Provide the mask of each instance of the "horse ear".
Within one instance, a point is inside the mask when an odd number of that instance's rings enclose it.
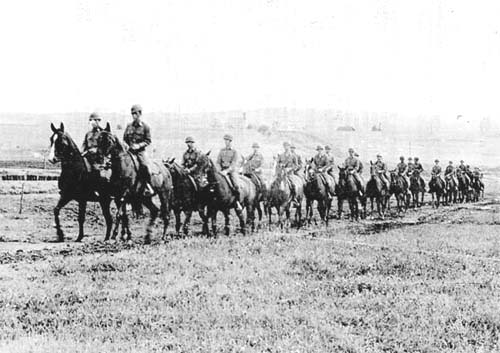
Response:
[[[60,126],[59,130],[60,129],[63,133],[64,131],[64,125],[61,121]]]
[[[107,122],[105,129],[106,132],[111,132],[111,128],[109,122]]]
[[[53,124],[52,122],[50,125],[52,131],[55,133],[57,132],[57,130]]]
[[[211,151],[210,149],[206,154],[208,157],[210,155]]]
[[[168,162],[171,164],[174,163],[175,159],[175,157],[171,158]]]

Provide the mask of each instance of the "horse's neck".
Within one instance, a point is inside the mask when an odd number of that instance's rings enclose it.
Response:
[[[83,158],[78,148],[72,139],[68,136],[68,138],[70,142],[71,151],[68,156],[66,156],[62,159],[61,164],[61,169],[64,170],[86,170],[85,163]]]

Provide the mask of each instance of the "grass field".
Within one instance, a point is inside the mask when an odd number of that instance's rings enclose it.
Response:
[[[500,230],[500,204],[494,202],[445,208],[438,211],[427,208],[410,213],[403,219],[394,219],[387,223],[334,221],[328,230],[316,227],[296,232],[263,231],[246,237],[238,235],[209,239],[196,236],[163,244],[157,237],[153,245],[102,243],[103,222],[96,222],[93,208],[89,210],[88,237],[83,245],[49,243],[54,236],[49,206],[54,204],[56,195],[26,195],[25,212],[15,216],[16,206],[3,206],[0,216],[12,223],[10,233],[3,228],[3,240],[0,244],[0,352],[293,352],[456,352],[491,352],[499,350],[500,320],[499,300],[500,248],[498,238]],[[76,235],[76,211],[74,205],[64,213],[63,223],[72,237]],[[138,241],[142,243],[143,222],[134,221],[134,232]],[[11,204],[16,195],[3,195],[2,204]]]

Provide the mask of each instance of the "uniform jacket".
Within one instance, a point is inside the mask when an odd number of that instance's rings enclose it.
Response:
[[[318,169],[323,168],[328,166],[328,158],[325,154],[321,155],[320,154],[316,154],[313,158],[312,162],[313,162],[315,169]]]
[[[96,149],[97,147],[97,137],[100,131],[102,131],[102,128],[98,127],[96,128],[91,130],[86,133],[82,146],[82,153],[86,152],[92,149]]]
[[[439,175],[442,171],[441,167],[439,166],[435,166],[437,165],[433,166],[432,171],[433,174]]]
[[[221,169],[219,170],[224,170],[229,169],[231,172],[236,170],[236,166],[238,158],[238,155],[236,150],[232,148],[222,148],[219,153],[219,154],[217,158],[217,166]]]
[[[387,167],[385,162],[381,161],[377,161],[373,164],[375,165],[377,170],[383,172],[385,174],[387,171]]]
[[[254,152],[246,158],[246,162],[247,161],[245,166],[246,170],[245,172],[248,173],[261,173],[261,168],[263,164],[263,159],[264,161],[263,155],[259,152]]]
[[[354,156],[352,157],[348,156],[345,161],[345,165],[348,170],[353,170],[357,172],[360,172],[361,166],[361,164],[358,158],[354,157]]]
[[[201,152],[195,148],[191,149],[193,150],[189,150],[189,149],[184,152],[182,162],[182,166],[188,169],[192,172],[194,168],[197,164],[198,159],[200,156]]]
[[[138,144],[139,148],[136,152],[143,151],[151,142],[151,135],[149,126],[142,121],[138,123],[133,122],[128,124],[125,130],[123,138],[126,144],[130,146],[133,144]]]
[[[402,162],[401,162],[397,164],[397,169],[400,174],[402,174],[406,173],[407,169],[408,168],[406,163]]]

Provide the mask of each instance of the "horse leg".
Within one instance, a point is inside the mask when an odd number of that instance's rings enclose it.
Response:
[[[212,209],[210,210],[209,211],[209,217],[211,220],[212,232],[213,236],[216,236],[217,232],[217,215],[218,211],[216,209]]]
[[[181,213],[180,209],[176,207],[175,209],[174,207],[175,225],[175,230],[178,237],[180,237],[181,219]]]
[[[126,204],[123,205],[122,220],[122,232],[121,236],[122,240],[126,241],[130,241],[131,240],[131,236],[130,225],[128,215],[126,208]]]
[[[104,198],[100,198],[99,202],[105,219],[106,225],[106,230],[105,241],[108,241],[110,236],[113,221],[112,218],[110,211],[110,207],[111,199],[106,197]]]
[[[185,218],[184,217],[183,231],[183,235],[186,236],[187,236],[189,232],[189,228],[192,215],[192,210],[187,210],[184,212]]]
[[[151,236],[155,222],[156,219],[158,215],[158,211],[159,211],[157,207],[153,202],[151,197],[149,197],[144,199],[143,204],[149,209],[150,213],[150,218],[146,229],[145,244],[150,244],[151,242]]]
[[[338,197],[337,201],[338,209],[337,211],[338,215],[338,219],[341,219],[342,218],[343,202],[343,198],[339,197]]]
[[[61,228],[60,226],[60,222],[59,218],[60,210],[71,200],[68,198],[64,197],[60,197],[56,206],[53,211],[54,213],[55,222],[57,237],[57,241],[59,242],[63,242],[64,240],[64,233]]]
[[[122,209],[125,204],[123,199],[119,200],[115,200],[116,207],[116,211],[114,223],[114,227],[112,231],[111,240],[115,240],[119,230],[119,227],[122,213]]]
[[[202,234],[209,236],[209,229],[208,220],[209,222],[208,216],[205,212],[205,208],[202,206],[198,206],[198,213],[202,222]]]
[[[229,236],[230,234],[230,214],[229,209],[227,209],[223,211],[223,212],[225,220],[225,224],[224,231],[226,236]],[[243,229],[244,227],[244,222],[242,216],[240,218],[241,213],[240,211],[238,217],[240,219],[240,227],[242,224],[243,221]],[[244,235],[244,232],[243,233]]]
[[[160,201],[160,216],[162,220],[163,224],[163,225],[162,239],[165,239],[167,234],[168,227],[170,220],[170,210],[169,195],[169,191],[167,190],[161,190],[158,194]]]
[[[76,242],[81,242],[84,236],[84,225],[86,213],[86,207],[87,203],[85,200],[81,200],[77,203],[79,204],[79,212],[78,216],[79,230],[79,234],[76,240]]]
[[[300,199],[298,199],[298,206],[296,206],[295,211],[295,216],[297,224],[297,229],[300,229],[302,224],[302,200]]]

